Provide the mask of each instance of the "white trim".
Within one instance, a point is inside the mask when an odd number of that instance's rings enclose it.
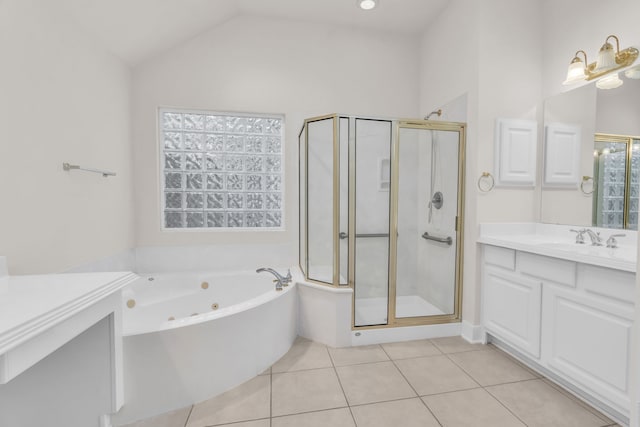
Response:
[[[101,415],[99,418],[99,427],[112,427],[111,418],[112,417],[108,414],[104,414],[106,415]]]
[[[487,343],[486,334],[483,325],[474,325],[467,321],[462,320],[461,335],[466,341],[474,344],[478,343],[485,344]]]

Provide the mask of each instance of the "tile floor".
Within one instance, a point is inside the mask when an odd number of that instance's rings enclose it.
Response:
[[[195,405],[132,424],[126,427],[203,427],[216,426],[239,427],[421,427],[441,426],[482,427],[522,426],[539,427],[592,427],[617,426],[612,421],[522,365],[495,347],[469,344],[459,337],[434,339],[339,349],[298,338],[289,352],[264,373],[228,392]]]

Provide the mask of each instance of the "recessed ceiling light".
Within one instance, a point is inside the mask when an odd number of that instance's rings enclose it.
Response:
[[[378,0],[357,0],[356,2],[359,7],[364,10],[370,10],[376,7],[378,2]]]

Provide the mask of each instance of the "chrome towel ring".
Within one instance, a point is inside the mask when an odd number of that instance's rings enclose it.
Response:
[[[593,193],[595,188],[595,183],[593,179],[593,177],[587,176],[583,176],[580,185],[580,189],[583,193],[584,194],[588,195]],[[590,181],[592,182],[592,186],[591,191],[585,191],[584,184]]]
[[[479,178],[478,177],[477,185],[479,190],[484,193],[490,192],[494,187],[495,185],[495,180],[492,174],[488,172],[483,172]],[[484,185],[482,184],[485,183]]]

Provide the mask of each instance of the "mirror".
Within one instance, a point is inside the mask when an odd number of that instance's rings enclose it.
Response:
[[[547,223],[634,229],[638,229],[638,190],[640,169],[640,80],[626,78],[620,73],[624,83],[621,87],[610,90],[600,90],[592,83],[547,99],[544,104],[545,144],[555,143],[548,138],[549,129],[570,129],[572,138],[578,146],[578,151],[556,150],[564,155],[578,157],[578,162],[573,165],[578,169],[572,174],[578,178],[561,184],[550,184],[543,178],[541,197],[541,221]],[[544,159],[544,177],[548,176],[549,159]]]

